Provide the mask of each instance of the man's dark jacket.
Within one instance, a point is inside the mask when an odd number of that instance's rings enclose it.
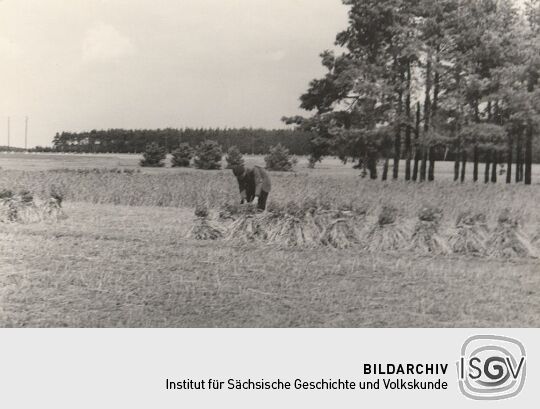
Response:
[[[253,168],[247,168],[243,177],[239,177],[237,178],[241,195],[243,199],[250,201],[256,196],[260,196],[262,190],[263,192],[269,193],[271,189],[271,182],[268,173],[262,168],[258,166],[254,166]]]

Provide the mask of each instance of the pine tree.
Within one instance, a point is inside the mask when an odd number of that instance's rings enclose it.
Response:
[[[538,33],[540,25],[540,0],[529,0],[527,11],[529,28],[513,0],[342,0],[349,8],[349,27],[337,35],[336,44],[345,51],[339,55],[328,50],[320,55],[327,72],[322,78],[313,80],[301,99],[303,109],[315,112],[310,118],[290,117],[287,122],[303,126],[317,134],[316,140],[320,150],[313,160],[331,152],[345,161],[357,162],[356,167],[369,170],[372,178],[376,175],[376,160],[383,159],[383,181],[389,177],[389,159],[393,159],[393,178],[398,178],[400,158],[405,157],[405,180],[435,180],[435,163],[450,150],[454,156],[454,179],[465,181],[467,156],[472,153],[474,182],[479,179],[479,160],[487,160],[489,181],[496,180],[497,167],[503,160],[511,170],[513,152],[516,148],[517,177],[530,184],[534,142],[540,123],[540,107],[535,106],[540,75],[540,56]],[[495,135],[462,135],[463,128],[473,125],[496,125]],[[514,103],[508,89],[515,93],[521,91],[529,102],[525,107]],[[390,150],[384,141],[390,129],[393,141]],[[524,122],[524,127],[517,132],[513,122]],[[413,105],[418,107],[415,126]],[[514,70],[514,75],[508,76],[504,72]],[[507,181],[511,181],[511,172],[507,171]]]
[[[166,158],[166,152],[165,148],[161,146],[156,143],[152,143],[147,145],[144,153],[143,154],[143,158],[140,162],[140,166],[145,167],[163,167],[165,163],[163,163]]]
[[[172,153],[172,160],[171,162],[173,167],[189,167],[191,160],[193,157],[193,150],[189,144],[185,143],[181,143]]]
[[[211,140],[207,140],[197,146],[195,153],[195,157],[194,161],[195,167],[199,169],[210,170],[221,169],[222,151],[220,145],[215,141]]]
[[[264,159],[268,170],[279,171],[291,171],[296,164],[297,163],[296,158],[291,157],[288,149],[284,147],[280,144],[271,147],[268,154]]]

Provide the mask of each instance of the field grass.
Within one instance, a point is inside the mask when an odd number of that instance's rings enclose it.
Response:
[[[540,216],[537,205],[540,194],[538,185],[531,187],[520,185],[469,183],[463,185],[444,180],[421,184],[407,183],[402,181],[385,183],[361,178],[350,168],[347,175],[308,173],[289,174],[276,172],[272,174],[274,187],[269,200],[284,203],[291,201],[299,203],[312,199],[337,207],[352,204],[367,208],[370,215],[376,215],[384,204],[392,204],[399,208],[404,217],[415,217],[417,211],[424,205],[438,206],[445,210],[445,219],[451,222],[463,211],[470,210],[485,213],[493,223],[504,208],[508,208],[527,221],[528,228],[534,227]],[[177,169],[172,172],[138,173],[128,174],[100,170],[87,172],[71,170],[51,171],[0,171],[0,187],[15,190],[28,189],[44,197],[52,190],[61,192],[67,201],[135,206],[176,207],[183,208],[194,207],[198,204],[206,204],[213,209],[223,204],[237,201],[238,191],[236,182],[230,171],[203,171]]]
[[[72,203],[65,208],[70,218],[57,224],[47,225],[7,226],[0,235],[3,270],[0,281],[3,285],[1,320],[4,326],[125,326],[133,327],[188,326],[373,326],[377,327],[410,326],[458,326],[471,327],[538,326],[540,322],[540,277],[537,264],[526,261],[488,260],[456,257],[440,258],[418,257],[400,253],[376,255],[352,251],[320,250],[288,250],[260,247],[238,247],[222,242],[197,242],[183,239],[191,217],[191,212],[168,208],[129,207]]]
[[[53,187],[65,191],[67,219],[57,223],[3,224],[0,233],[0,326],[151,327],[252,326],[283,327],[540,327],[540,262],[535,259],[492,259],[457,256],[420,256],[408,252],[370,253],[357,250],[311,249],[285,249],[262,245],[237,246],[229,242],[200,242],[184,238],[191,225],[194,205],[203,201],[214,206],[236,199],[236,186],[229,171],[213,172],[170,169],[150,170],[132,174],[109,172],[107,168],[135,168],[137,159],[127,154],[120,166],[116,155],[98,157],[48,155],[45,165],[40,155],[11,154],[0,157],[0,188],[29,189],[44,195]],[[419,185],[400,182],[378,183],[358,177],[358,172],[329,159],[318,170],[308,170],[301,161],[297,174],[273,174],[272,201],[303,200],[310,196],[337,206],[351,202],[367,206],[370,217],[374,217],[383,204],[394,203],[405,218],[412,219],[423,203],[443,207],[446,224],[451,224],[462,210],[473,209],[486,213],[491,225],[505,207],[523,218],[526,232],[533,235],[540,226],[540,186],[454,184],[451,180],[451,164],[440,164],[436,183]],[[84,168],[103,171],[77,172]]]

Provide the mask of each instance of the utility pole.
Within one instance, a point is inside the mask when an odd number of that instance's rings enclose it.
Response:
[[[7,126],[7,144],[8,152],[10,149],[10,118],[8,115]]]
[[[25,146],[25,151],[27,151],[28,133],[28,116],[26,116],[25,119],[25,142],[24,140]]]

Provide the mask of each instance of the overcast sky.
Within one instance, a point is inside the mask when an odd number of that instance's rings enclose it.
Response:
[[[74,131],[118,127],[128,128],[201,127],[282,127],[280,116],[298,113],[298,99],[310,80],[323,72],[318,55],[323,49],[332,48],[336,33],[346,27],[348,9],[338,0],[0,0],[0,141],[0,146],[7,143],[7,117],[11,115],[12,145],[23,146],[24,116],[30,117],[29,146],[49,144],[55,132],[65,130]]]

